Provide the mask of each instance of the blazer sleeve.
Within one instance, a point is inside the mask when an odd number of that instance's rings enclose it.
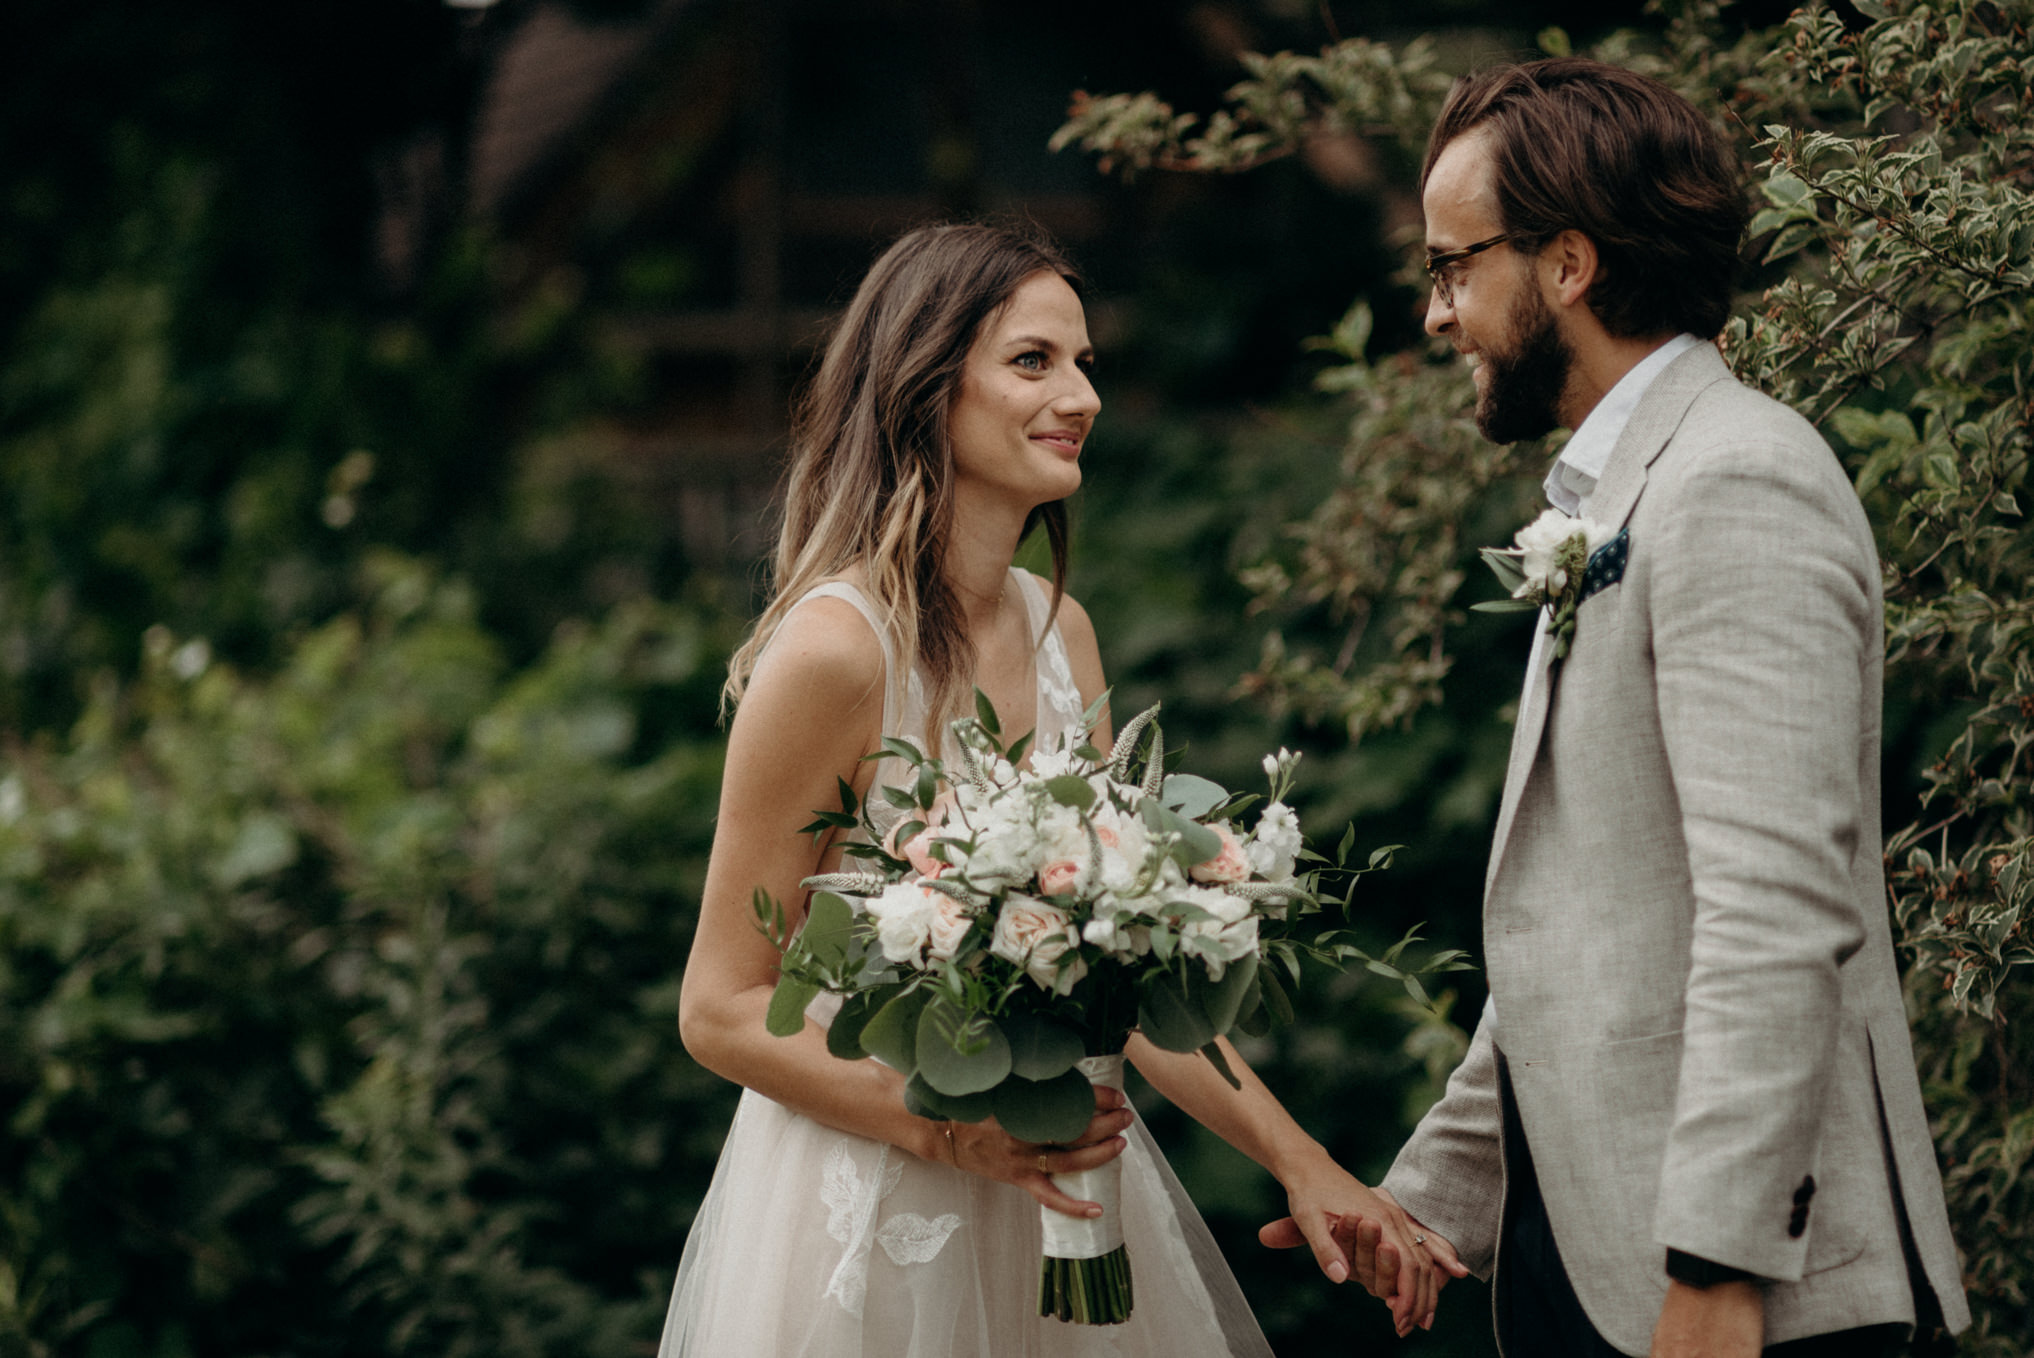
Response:
[[[1503,1187],[1502,1126],[1497,1079],[1495,1036],[1497,1025],[1494,1003],[1487,1001],[1465,1059],[1449,1077],[1443,1098],[1427,1111],[1381,1184],[1396,1201],[1424,1225],[1447,1239],[1463,1263],[1487,1281],[1493,1268],[1501,1223]]]
[[[1835,1067],[1841,1000],[1839,967],[1866,939],[1853,873],[1862,825],[1860,758],[1876,758],[1877,698],[1869,664],[1881,642],[1876,556],[1862,510],[1834,458],[1806,424],[1784,411],[1755,435],[1702,451],[1661,487],[1652,525],[1649,613],[1660,724],[1687,845],[1693,900],[1691,957],[1685,992],[1684,1051],[1653,1226],[1659,1244],[1774,1280],[1798,1280],[1807,1255],[1806,1219],[1821,1116]]]

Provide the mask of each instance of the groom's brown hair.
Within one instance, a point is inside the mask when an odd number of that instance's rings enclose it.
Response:
[[[1588,296],[1589,309],[1613,336],[1643,337],[1683,331],[1708,339],[1722,331],[1737,282],[1748,213],[1740,166],[1720,135],[1689,102],[1658,81],[1615,66],[1580,58],[1556,58],[1487,69],[1456,83],[1431,135],[1421,178],[1422,188],[1443,148],[1465,133],[1481,130],[1490,136],[1498,217],[1516,248],[1532,253],[1563,230],[1576,229],[1595,243],[1601,271]]]

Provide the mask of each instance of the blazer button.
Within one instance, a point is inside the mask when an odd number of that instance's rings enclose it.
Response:
[[[1810,1175],[1805,1177],[1800,1186],[1795,1191],[1792,1199],[1797,1208],[1804,1207],[1813,1197],[1816,1187],[1813,1177]]]
[[[1804,1203],[1795,1207],[1791,1213],[1788,1225],[1788,1236],[1793,1239],[1799,1239],[1806,1231],[1808,1209]]]

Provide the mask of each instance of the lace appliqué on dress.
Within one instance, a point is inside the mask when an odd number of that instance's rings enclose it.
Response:
[[[1059,629],[1056,625],[1047,630],[1042,648],[1043,663],[1038,668],[1037,682],[1041,706],[1049,707],[1060,719],[1058,735],[1062,743],[1070,744],[1077,734],[1084,708],[1080,691],[1072,675],[1069,658]]]
[[[879,1242],[892,1262],[900,1266],[932,1262],[962,1221],[958,1214],[946,1213],[930,1220],[916,1213],[896,1213],[878,1228],[876,1222],[881,1201],[897,1188],[905,1168],[901,1161],[893,1162],[888,1146],[879,1150],[875,1166],[866,1178],[860,1174],[848,1145],[841,1141],[830,1150],[823,1165],[821,1199],[827,1210],[827,1234],[846,1247],[821,1296],[837,1298],[843,1308],[855,1317],[862,1314],[872,1247]]]

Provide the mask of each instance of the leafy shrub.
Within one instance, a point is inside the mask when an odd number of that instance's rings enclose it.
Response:
[[[654,1333],[682,1239],[725,1127],[732,1091],[688,1062],[676,1039],[676,992],[719,775],[719,739],[681,716],[711,711],[728,639],[714,609],[624,605],[596,624],[567,627],[527,669],[511,670],[475,619],[471,593],[402,558],[371,559],[372,603],[299,638],[273,678],[248,678],[158,631],[135,681],[99,683],[71,734],[8,750],[0,788],[0,1101],[11,1112],[0,1148],[0,1351],[27,1354],[612,1354]]]

